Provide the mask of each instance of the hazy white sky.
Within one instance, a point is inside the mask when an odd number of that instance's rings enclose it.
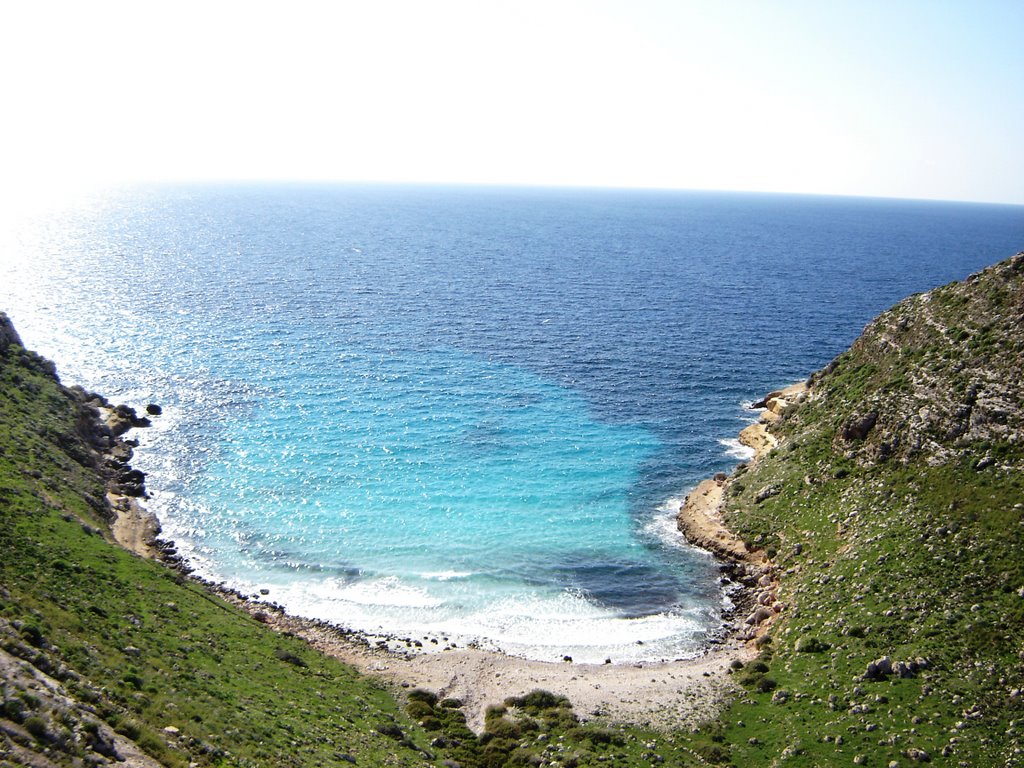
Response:
[[[143,180],[322,179],[666,187],[870,195],[1024,203],[1024,3],[1020,0],[797,0],[785,1],[558,0],[501,2],[444,0],[285,1],[63,2],[24,0],[0,8],[0,182],[7,197],[97,183]]]

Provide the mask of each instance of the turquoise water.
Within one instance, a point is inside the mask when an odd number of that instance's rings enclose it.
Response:
[[[476,644],[534,658],[627,662],[697,655],[720,629],[726,600],[714,561],[680,541],[671,517],[679,498],[703,476],[731,467],[743,454],[732,438],[754,415],[743,403],[819,368],[850,343],[873,316],[904,295],[955,279],[1018,251],[1024,241],[1023,209],[1011,207],[725,194],[362,186],[248,186],[137,190],[95,200],[85,207],[22,223],[4,242],[0,299],[28,344],[56,360],[64,378],[137,405],[158,401],[165,409],[151,430],[141,431],[136,464],[149,474],[150,504],[198,572],[313,616],[366,632]]]
[[[659,609],[669,582],[654,599],[629,575],[633,588],[587,583],[587,569],[630,572],[649,560],[627,509],[643,463],[659,447],[656,436],[641,428],[595,422],[582,398],[531,373],[450,350],[379,357],[363,352],[332,349],[309,363],[301,388],[268,399],[245,420],[227,426],[219,439],[217,459],[191,490],[204,507],[178,519],[182,534],[201,542],[195,553],[213,559],[230,552],[230,566],[300,611],[394,632],[442,633],[468,639],[480,634],[528,653],[539,637],[549,636],[551,618],[595,621],[600,615],[584,597],[596,589],[617,612],[631,618]],[[294,377],[287,354],[267,362],[267,381]],[[622,626],[623,637],[657,642],[659,633]],[[570,644],[571,627],[557,641]],[[529,614],[521,609],[524,598],[534,606]]]

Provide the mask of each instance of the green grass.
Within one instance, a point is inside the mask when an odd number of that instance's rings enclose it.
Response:
[[[777,561],[784,574],[780,598],[791,607],[772,633],[771,654],[763,675],[776,683],[770,691],[758,691],[758,676],[739,674],[749,693],[728,712],[726,734],[736,765],[762,765],[784,753],[793,765],[850,764],[856,755],[871,756],[871,765],[899,761],[913,748],[938,757],[945,749],[970,765],[1002,765],[1014,760],[1023,743],[1014,723],[1024,716],[1024,702],[1013,692],[1024,687],[1021,638],[1024,627],[1024,600],[1017,590],[1024,585],[1024,528],[1019,503],[1024,497],[1024,486],[1016,475],[978,477],[976,470],[964,465],[891,471],[876,469],[824,487],[800,489],[733,513],[745,535],[784,538]],[[908,679],[863,680],[868,663],[885,655],[896,661],[927,659],[927,668]],[[777,477],[773,463],[766,462],[750,474]],[[799,555],[788,545],[798,540],[803,545]],[[789,694],[780,704],[779,690]]]
[[[75,431],[76,408],[44,373],[8,360],[0,368],[0,446],[0,585],[0,642],[5,649],[53,675],[117,731],[131,735],[144,750],[168,765],[208,764],[257,765],[331,764],[350,753],[373,765],[420,765],[429,740],[414,728],[407,744],[377,733],[382,726],[412,727],[394,697],[373,681],[316,652],[297,639],[271,633],[252,618],[161,565],[135,557],[105,540],[106,521],[87,499],[102,499],[103,487],[92,468],[75,460],[87,454]],[[166,725],[180,730],[173,738],[163,733]]]

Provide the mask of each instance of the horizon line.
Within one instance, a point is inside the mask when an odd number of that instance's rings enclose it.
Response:
[[[925,197],[909,197],[887,194],[790,191],[701,187],[594,184],[484,181],[422,180],[291,177],[226,177],[222,178],[143,179],[116,181],[97,184],[88,192],[145,187],[166,187],[267,186],[271,185],[415,187],[426,188],[476,188],[522,190],[554,190],[608,192],[654,192],[701,193],[815,198],[963,204],[1014,207],[1024,207],[1024,201],[1012,202],[1002,200]]]

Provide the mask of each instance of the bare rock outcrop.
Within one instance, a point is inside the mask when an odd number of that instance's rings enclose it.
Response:
[[[5,352],[13,344],[19,346],[24,346],[12,322],[6,313],[0,311],[0,352]]]

